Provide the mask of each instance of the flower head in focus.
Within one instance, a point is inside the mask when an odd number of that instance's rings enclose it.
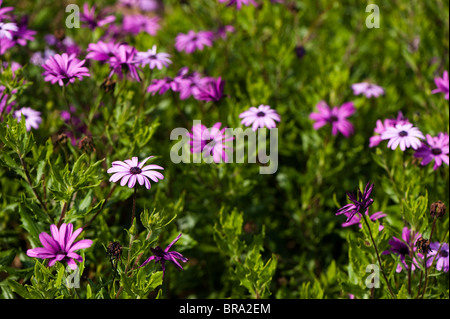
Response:
[[[442,163],[449,165],[449,134],[440,132],[435,138],[428,134],[426,136],[426,143],[422,143],[422,144],[415,152],[414,156],[418,158],[422,158],[421,165],[426,165],[434,159],[434,164],[433,169],[435,170],[442,165]]]
[[[409,120],[403,116],[402,112],[399,112],[396,119],[392,119],[390,118],[383,121],[379,120],[377,120],[375,129],[374,130],[375,134],[371,137],[370,138],[369,147],[374,147],[378,145],[382,140],[381,135],[385,132],[388,127],[395,127],[396,124],[408,124]]]
[[[419,267],[415,256],[412,263],[406,261],[406,257],[410,257],[410,252],[416,250],[415,243],[420,234],[416,233],[412,238],[411,230],[404,226],[402,233],[402,238],[400,239],[394,236],[389,242],[390,248],[382,252],[383,255],[392,254],[399,256],[401,262],[397,265],[396,272],[398,273],[402,271],[403,267],[407,270],[411,264],[411,270],[413,271]],[[419,258],[422,255],[418,254]]]
[[[388,127],[381,135],[381,139],[384,140],[390,139],[389,140],[387,147],[395,150],[399,146],[402,151],[405,151],[406,149],[411,147],[416,150],[422,145],[420,139],[424,139],[422,132],[420,132],[418,128],[414,127],[410,122],[406,124],[397,124],[393,127]]]
[[[270,129],[276,127],[275,121],[280,122],[280,117],[278,113],[267,105],[260,105],[258,108],[252,107],[248,110],[240,114],[239,117],[242,118],[241,124],[248,126],[252,125],[252,130],[255,131],[259,128],[263,128],[266,127]]]
[[[449,245],[448,243],[444,243],[443,242],[442,247],[439,242],[431,242],[429,248],[430,246],[431,251],[427,255],[427,267],[431,267],[434,259],[435,261],[437,270],[447,272],[449,271]],[[440,250],[439,252],[439,248],[440,246]]]
[[[116,161],[112,162],[112,167],[107,170],[107,173],[114,173],[110,178],[109,182],[116,182],[121,180],[120,185],[124,187],[127,183],[129,188],[133,188],[137,181],[140,185],[144,185],[147,189],[151,188],[150,178],[155,183],[165,178],[160,172],[154,170],[156,169],[161,170],[165,169],[160,166],[152,164],[145,166],[144,165],[149,159],[155,156],[149,156],[141,162],[138,161],[138,157],[133,157],[124,161]]]
[[[350,116],[356,111],[354,107],[353,102],[347,102],[342,105],[343,106],[330,108],[324,101],[320,101],[317,105],[318,113],[310,113],[309,118],[315,121],[313,128],[316,130],[327,124],[332,124],[332,134],[335,135],[340,132],[347,138],[352,134],[354,129],[352,124],[346,118]]]
[[[374,186],[374,184],[370,184],[370,182],[368,182],[365,187],[364,191],[362,193],[358,188],[357,194],[347,192],[347,196],[352,203],[346,205],[339,209],[336,213],[336,215],[346,214],[347,218],[346,223],[347,223],[353,218],[356,213],[361,213],[359,214],[366,213],[368,207],[372,204],[374,200],[370,196]]]
[[[153,255],[148,258],[140,267],[142,267],[149,263],[151,260],[155,260],[155,264],[156,263],[160,262],[162,267],[163,273],[163,279],[165,274],[165,262],[168,261],[172,262],[179,270],[183,270],[183,268],[178,261],[179,260],[182,262],[186,262],[189,260],[178,252],[174,251],[169,251],[172,246],[178,241],[182,234],[179,234],[164,250],[160,247],[151,248]]]
[[[89,248],[92,244],[92,240],[86,239],[75,242],[74,241],[80,234],[83,229],[79,228],[75,231],[73,231],[73,224],[67,224],[63,223],[59,228],[55,225],[50,225],[51,236],[43,231],[39,236],[39,239],[44,247],[39,247],[27,250],[27,255],[30,257],[44,259],[49,259],[48,266],[53,266],[58,261],[65,261],[73,271],[78,268],[74,260],[82,263],[83,259],[79,254],[74,252],[81,249]]]
[[[53,84],[57,82],[60,86],[69,85],[67,84],[72,83],[77,79],[81,80],[85,76],[90,76],[88,69],[84,66],[85,60],[79,61],[75,56],[75,54],[68,55],[66,52],[61,55],[57,54],[48,58],[42,66],[45,70],[42,75],[45,76],[44,80]]]

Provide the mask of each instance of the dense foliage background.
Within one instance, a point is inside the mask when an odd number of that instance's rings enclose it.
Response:
[[[110,1],[85,1],[100,11],[106,9],[117,21],[99,28],[66,28],[67,4],[76,3],[82,11],[83,1],[3,1],[2,7],[14,6],[14,15],[28,17],[28,28],[35,31],[34,40],[3,51],[1,83],[18,106],[27,106],[41,112],[42,122],[37,129],[28,130],[3,111],[0,124],[0,289],[2,298],[346,298],[391,298],[381,277],[381,289],[366,288],[366,265],[378,263],[365,226],[342,227],[346,217],[336,215],[336,210],[348,203],[346,192],[353,192],[370,182],[374,184],[370,213],[381,211],[388,215],[381,220],[384,229],[378,232],[378,222],[372,226],[380,252],[387,250],[393,236],[401,238],[403,226],[429,237],[433,220],[429,213],[431,203],[441,200],[448,205],[449,169],[445,163],[435,171],[432,164],[422,166],[412,150],[389,149],[385,140],[376,147],[368,147],[378,120],[397,117],[399,111],[424,133],[434,136],[449,129],[449,105],[443,94],[431,94],[436,87],[434,80],[449,69],[449,1],[379,1],[380,28],[367,28],[366,1],[259,1],[259,6],[244,5],[241,10],[213,0],[168,0],[156,11],[145,11]],[[269,105],[281,115],[278,131],[278,170],[273,174],[259,174],[260,163],[172,163],[169,153],[176,141],[170,139],[171,130],[180,126],[190,130],[195,119],[210,128],[216,121],[231,128],[241,127],[239,113],[259,104]],[[86,59],[89,76],[63,87],[44,81],[42,66],[30,62],[32,55],[50,48],[61,55],[67,47],[48,44],[47,35],[70,38],[77,47],[79,60],[85,59],[87,47],[114,30],[120,30],[123,17],[136,12],[149,16],[159,15],[159,28],[154,36],[146,32],[122,34],[121,40],[144,52],[156,44],[159,51],[169,53],[173,63],[161,70],[142,67],[141,82],[113,75],[107,84],[109,65]],[[93,240],[92,246],[82,251],[80,288],[72,289],[64,286],[65,264],[47,267],[44,260],[27,257],[26,250],[40,246],[39,235],[58,221],[65,210],[64,222],[84,229],[80,237]],[[176,92],[152,95],[145,90],[153,78],[175,77],[182,67],[225,81],[224,98],[215,103],[192,99],[181,100]],[[137,156],[141,159],[154,154],[151,163],[164,167],[164,179],[152,184],[151,190],[138,186],[134,227],[130,224],[134,190],[109,181],[111,163]],[[334,107],[352,101],[357,111],[348,119],[355,127],[350,138],[331,134],[330,125],[314,131],[310,115],[322,99]],[[399,257],[392,254],[381,256],[396,298],[417,298],[424,283],[424,268],[396,273]],[[189,54],[174,49],[176,35],[193,30],[217,30],[227,24],[235,28],[223,38],[215,38],[213,45]],[[160,263],[126,272],[138,261],[142,262],[152,254],[149,247],[165,247],[182,232],[180,240],[171,248],[189,259],[180,272],[168,261],[163,281]],[[448,272],[428,268],[428,288],[423,298],[448,298]],[[368,80],[383,87],[386,93],[376,98],[354,95],[350,85]],[[436,221],[432,241],[448,242],[448,214]],[[121,261],[117,263],[117,276],[107,251],[108,243],[116,241],[123,247]],[[70,105],[83,130],[77,130],[60,116]],[[14,61],[22,66],[13,76],[10,66]],[[78,144],[86,135],[93,138],[88,144]],[[75,133],[77,142],[65,137]]]

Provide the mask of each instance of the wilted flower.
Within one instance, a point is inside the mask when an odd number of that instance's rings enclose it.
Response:
[[[313,128],[316,130],[327,124],[332,124],[332,134],[335,135],[340,131],[345,137],[349,137],[353,132],[353,126],[346,118],[352,115],[355,111],[354,107],[353,102],[345,102],[342,106],[338,107],[336,106],[331,109],[324,101],[320,101],[317,105],[318,113],[310,113],[309,118],[315,121]]]
[[[137,53],[135,58],[137,63],[138,63],[143,67],[148,64],[150,69],[152,69],[156,68],[160,70],[164,67],[163,66],[167,67],[172,61],[169,59],[170,55],[166,53],[157,53],[157,46],[153,44],[153,47],[146,52],[139,52]]]
[[[68,85],[68,83],[73,83],[77,77],[80,81],[84,76],[90,76],[88,69],[86,67],[82,67],[86,60],[79,61],[75,56],[75,54],[68,55],[66,52],[61,55],[57,54],[48,58],[42,66],[46,71],[41,75],[45,76],[45,81],[49,81],[54,85],[57,81],[60,86]]]
[[[267,105],[260,105],[258,108],[252,107],[248,110],[240,114],[239,117],[242,118],[241,124],[248,126],[252,125],[252,130],[255,131],[259,128],[263,128],[266,127],[270,129],[276,127],[275,121],[280,122],[280,117],[278,113]]]
[[[219,3],[227,3],[227,7],[228,6],[236,5],[237,10],[241,10],[243,4],[244,5],[248,5],[253,4],[251,5],[257,6],[257,3],[253,0],[219,0]]]
[[[448,272],[449,270],[449,245],[448,243],[444,243],[443,242],[442,247],[439,242],[434,242],[429,245],[431,251],[427,255],[427,267],[431,267],[432,264],[434,259],[436,260],[436,269],[440,271]],[[438,255],[437,253],[440,246],[441,248]]]
[[[190,30],[187,34],[179,33],[175,40],[175,48],[179,51],[184,51],[187,53],[191,53],[197,50],[202,50],[206,46],[211,47],[214,36],[214,33],[210,31],[201,31],[197,32]]]
[[[442,78],[436,77],[434,80],[437,87],[436,89],[432,90],[431,94],[440,93],[444,93],[445,95],[445,99],[448,100],[449,100],[449,80],[448,71],[444,71],[443,76]]]
[[[42,121],[41,114],[40,112],[33,109],[29,107],[24,107],[20,109],[19,109],[14,112],[14,117],[20,122],[22,118],[22,114],[24,116],[25,120],[26,130],[30,132],[31,128],[38,129],[39,126]]]
[[[384,89],[381,87],[377,85],[370,83],[366,82],[362,82],[360,83],[356,83],[351,86],[353,90],[354,95],[358,95],[363,94],[368,98],[375,97],[377,97],[384,94]]]
[[[358,189],[357,194],[347,192],[347,196],[352,203],[344,206],[337,211],[336,215],[346,214],[347,218],[346,223],[347,223],[353,218],[356,213],[361,213],[359,214],[366,213],[368,207],[372,204],[374,200],[370,198],[370,196],[374,186],[374,184],[370,184],[370,182],[368,182],[363,192]]]
[[[48,266],[53,266],[58,261],[65,261],[72,270],[78,269],[74,259],[79,262],[83,262],[83,258],[74,251],[81,249],[89,248],[92,244],[92,240],[86,239],[75,242],[73,241],[79,236],[83,229],[79,228],[73,233],[73,226],[71,223],[67,224],[63,223],[59,228],[55,225],[50,225],[51,236],[43,231],[39,236],[39,239],[44,247],[39,247],[27,250],[27,255],[30,257],[44,259],[49,259]]]
[[[411,147],[414,149],[420,148],[421,143],[420,139],[424,138],[423,134],[419,130],[419,129],[413,126],[414,125],[409,123],[407,124],[396,124],[395,127],[389,127],[380,135],[382,140],[390,139],[387,146],[393,150],[395,150],[398,145],[403,152],[405,149]]]
[[[182,235],[183,234],[179,234],[164,250],[159,246],[155,248],[150,248],[154,256],[149,257],[140,267],[142,267],[149,263],[151,260],[155,260],[155,263],[161,262],[163,273],[163,279],[165,274],[165,262],[168,261],[172,262],[178,269],[183,270],[183,268],[177,260],[184,262],[188,262],[188,259],[178,252],[174,251],[169,252],[169,250],[173,244],[177,242]]]
[[[410,255],[411,250],[415,251],[417,247],[413,247],[416,240],[421,234],[415,234],[413,239],[411,236],[411,231],[408,227],[404,227],[402,233],[402,239],[398,239],[395,236],[388,242],[391,247],[387,250],[382,253],[383,255],[392,254],[398,255],[400,259],[400,263],[397,265],[396,272],[398,273],[402,271],[403,267],[406,269],[409,269],[409,265],[406,261],[406,257]],[[411,269],[413,272],[417,266],[418,268],[418,263],[414,256]]]
[[[212,128],[208,129],[202,124],[197,124],[192,127],[192,133],[187,133],[190,138],[190,143],[191,147],[190,149],[192,153],[202,153],[205,158],[212,156],[214,161],[214,162],[218,163],[222,160],[227,163],[229,159],[226,149],[232,149],[232,147],[226,145],[226,143],[234,139],[234,137],[225,134],[226,127],[220,130],[221,123],[219,122],[214,124]]]
[[[433,169],[435,170],[442,165],[443,162],[449,165],[449,135],[446,133],[440,133],[435,138],[428,134],[426,136],[426,143],[422,143],[422,144],[415,152],[414,156],[418,158],[423,158],[421,165],[426,165],[434,159],[434,164]]]
[[[434,202],[432,203],[430,209],[430,214],[433,218],[438,217],[442,217],[445,215],[446,211],[446,206],[443,202],[439,200],[440,201]]]
[[[155,156],[150,156],[146,158],[141,162],[138,162],[138,157],[133,157],[130,159],[123,161],[116,161],[112,162],[112,167],[107,170],[107,173],[114,173],[111,177],[109,181],[114,182],[121,180],[120,185],[123,186],[128,183],[128,188],[133,188],[137,181],[140,185],[144,185],[147,189],[151,188],[150,178],[154,182],[158,182],[158,179],[162,180],[165,177],[159,172],[153,170],[158,169],[162,170],[165,169],[160,166],[152,164],[144,167],[145,162]]]

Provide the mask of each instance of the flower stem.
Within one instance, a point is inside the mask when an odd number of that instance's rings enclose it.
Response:
[[[386,275],[383,267],[381,261],[378,250],[371,232],[370,226],[365,216],[365,214],[361,214],[367,226],[369,234],[370,237],[375,250],[378,261],[379,264],[384,278],[388,287],[388,289],[393,299],[396,299]]]

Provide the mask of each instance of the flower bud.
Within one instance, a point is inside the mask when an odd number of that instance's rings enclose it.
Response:
[[[110,242],[108,245],[107,249],[107,253],[110,257],[111,261],[113,260],[117,260],[120,258],[122,251],[122,247],[119,242]]]

